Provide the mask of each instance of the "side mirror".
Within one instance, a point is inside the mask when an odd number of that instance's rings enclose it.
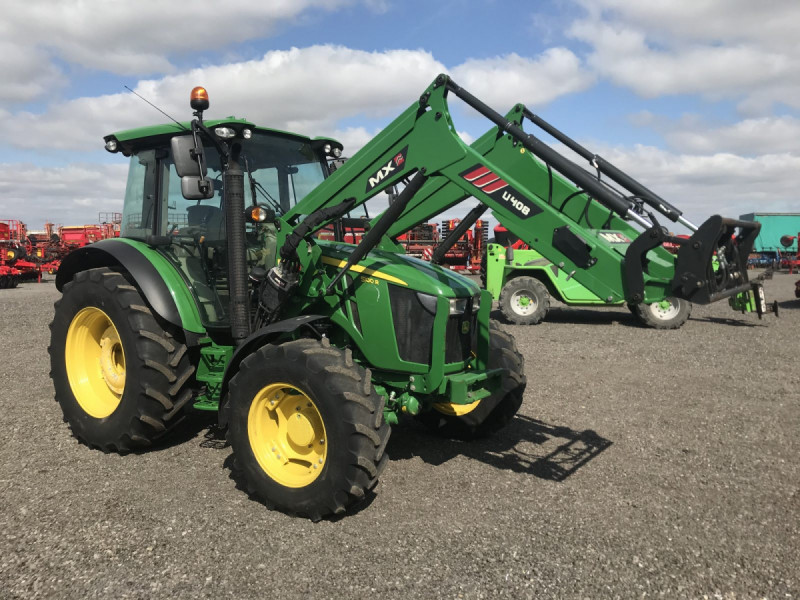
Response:
[[[211,199],[214,195],[214,189],[213,182],[206,177],[200,176],[185,175],[181,177],[181,191],[184,198],[191,200]]]
[[[203,148],[195,146],[193,135],[174,136],[170,141],[173,160],[177,173],[181,177],[191,176],[197,178],[204,178],[206,174],[205,164],[202,160],[198,161],[198,157],[202,158]]]

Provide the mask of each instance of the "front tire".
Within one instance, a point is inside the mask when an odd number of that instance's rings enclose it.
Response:
[[[672,297],[668,297],[662,301],[649,304],[637,304],[630,307],[633,313],[643,325],[653,328],[665,330],[672,329],[678,329],[688,320],[691,314],[692,306],[691,302],[683,299]]]
[[[538,324],[544,319],[549,309],[550,295],[545,285],[536,278],[521,275],[510,280],[504,285],[499,298],[500,309],[505,318],[512,323],[522,325]]]
[[[489,368],[505,368],[507,372],[501,383],[501,388],[490,396],[469,405],[435,404],[432,410],[419,415],[418,419],[434,432],[445,437],[466,440],[471,440],[492,435],[507,425],[517,413],[522,403],[526,382],[523,356],[518,350],[513,336],[503,331],[495,321],[490,321],[490,341]]]
[[[55,396],[73,433],[81,442],[104,451],[125,452],[150,445],[181,421],[185,407],[193,396],[189,384],[195,368],[189,363],[186,346],[159,325],[139,292],[122,274],[104,267],[80,272],[64,288],[62,298],[56,302],[49,349]]]
[[[370,371],[355,363],[350,352],[330,346],[328,340],[301,339],[277,345],[266,345],[242,361],[240,369],[230,381],[230,416],[228,439],[233,449],[235,462],[234,473],[248,491],[271,508],[316,520],[331,514],[341,514],[373,488],[388,460],[385,450],[391,428],[383,421],[383,400],[372,387]]]

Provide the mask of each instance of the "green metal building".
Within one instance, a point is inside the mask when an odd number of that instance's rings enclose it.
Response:
[[[739,219],[746,221],[759,221],[762,225],[760,233],[756,240],[753,252],[774,252],[778,250],[784,252],[797,252],[797,240],[795,239],[789,248],[784,248],[780,243],[780,238],[785,235],[796,236],[800,231],[800,213],[770,213],[766,212],[760,213],[756,212],[740,215]]]

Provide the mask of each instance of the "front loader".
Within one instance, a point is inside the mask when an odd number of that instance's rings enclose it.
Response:
[[[397,218],[387,233],[390,238],[451,208],[473,196],[480,202],[434,252],[433,263],[441,262],[451,245],[489,209],[508,231],[527,246],[516,250],[508,244],[489,244],[483,270],[484,283],[509,321],[529,325],[543,319],[550,294],[577,305],[627,305],[645,325],[663,329],[679,327],[689,316],[692,303],[705,304],[727,298],[734,309],[767,312],[760,280],[748,281],[746,263],[761,224],[713,216],[698,227],[684,218],[679,210],[604,159],[593,154],[520,104],[503,117],[448,79],[449,90],[496,125],[470,146],[482,158],[465,171],[431,178]],[[597,173],[591,174],[521,128],[525,118],[589,161]],[[695,233],[691,237],[671,235],[658,219],[681,223]],[[677,257],[663,247],[664,242],[679,246]],[[613,180],[614,188],[601,177]]]

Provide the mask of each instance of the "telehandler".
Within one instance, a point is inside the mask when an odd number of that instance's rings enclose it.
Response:
[[[339,142],[264,128],[242,119],[203,120],[210,101],[204,88],[191,91],[194,120],[119,132],[105,137],[106,150],[131,157],[120,238],[98,242],[67,255],[55,280],[62,296],[56,303],[49,351],[56,398],[74,435],[85,444],[106,451],[124,452],[148,446],[172,430],[190,408],[215,411],[233,449],[235,477],[267,506],[315,520],[344,511],[374,487],[388,459],[385,450],[390,430],[402,414],[415,416],[441,434],[469,439],[497,432],[517,414],[526,385],[524,362],[511,336],[490,323],[491,295],[475,283],[448,270],[404,255],[385,234],[429,180],[453,181],[472,194],[492,199],[490,186],[475,187],[478,170],[489,169],[508,182],[507,191],[491,186],[498,193],[497,212],[554,221],[531,201],[526,187],[457,137],[446,99],[452,93],[485,113],[490,110],[441,74],[406,111],[332,174],[328,163],[342,154]],[[387,211],[376,220],[356,245],[314,237],[318,230],[333,227],[342,240],[360,205],[403,180],[408,182]],[[712,285],[705,278],[708,251],[692,254],[677,276],[698,273],[685,283],[691,290]],[[561,234],[574,261],[596,262],[595,253],[568,232]],[[745,286],[746,274],[715,284],[715,292]],[[741,244],[729,244],[731,264],[737,264]]]

